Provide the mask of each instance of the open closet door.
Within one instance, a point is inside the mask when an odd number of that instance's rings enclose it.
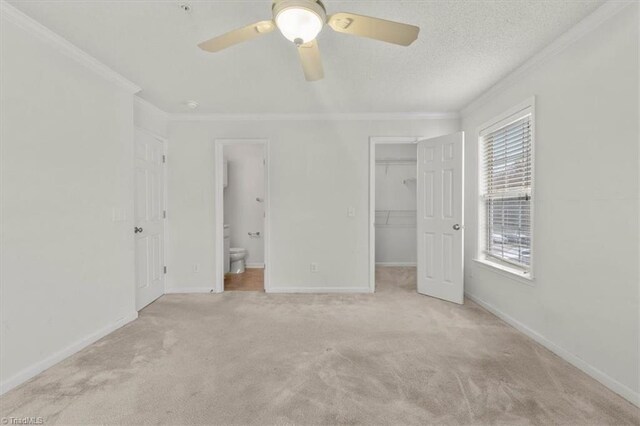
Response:
[[[417,218],[417,240],[418,244],[417,255],[417,285],[419,293],[462,304],[464,298],[463,275],[463,197],[464,132],[418,141]]]

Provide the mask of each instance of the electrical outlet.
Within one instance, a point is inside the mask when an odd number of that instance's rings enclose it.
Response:
[[[195,273],[199,273],[200,269],[200,265],[198,264],[194,264],[193,266],[193,270]]]
[[[355,208],[353,207],[349,207],[347,213],[349,218],[350,217],[355,217]]]
[[[311,263],[310,266],[310,271],[314,273],[318,272],[319,268],[317,263]]]

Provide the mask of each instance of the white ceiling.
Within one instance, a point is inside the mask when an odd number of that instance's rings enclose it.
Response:
[[[325,68],[325,80],[311,83],[305,81],[294,46],[276,31],[257,40],[214,54],[201,51],[195,44],[216,35],[256,21],[270,18],[270,1],[227,0],[223,1],[160,1],[48,0],[44,1],[10,0],[13,5],[142,87],[141,96],[167,112],[185,112],[184,101],[193,99],[199,102],[198,113],[295,113],[442,112],[457,111],[602,4],[604,0],[550,1],[393,1],[325,1],[328,13],[346,11],[414,24],[422,27],[418,40],[407,48],[336,33],[326,27],[318,38]],[[178,6],[183,3],[191,4],[191,10],[188,14]]]

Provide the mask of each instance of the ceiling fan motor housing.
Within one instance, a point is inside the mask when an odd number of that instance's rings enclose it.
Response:
[[[310,10],[317,14],[325,23],[326,21],[326,10],[323,3],[319,0],[274,0],[272,6],[273,17],[275,21],[275,19],[279,13],[285,9],[292,8],[302,8]]]

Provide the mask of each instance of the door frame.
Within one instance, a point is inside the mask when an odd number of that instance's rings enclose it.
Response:
[[[135,165],[136,133],[139,132],[152,137],[162,143],[162,149],[164,160],[162,170],[163,198],[163,212],[165,212],[162,223],[163,231],[162,253],[165,269],[163,282],[162,295],[166,294],[168,278],[168,268],[169,260],[167,256],[168,250],[169,229],[167,220],[168,216],[168,172],[167,174],[168,158],[167,152],[168,146],[168,139],[154,132],[136,125],[134,128],[132,161],[133,159],[133,174],[132,178],[133,194],[133,208],[132,221],[135,227],[136,217],[135,204],[136,191],[134,179],[135,179]],[[139,303],[138,299],[137,280],[136,247],[135,236],[133,242],[134,264],[134,294],[136,311],[144,310],[144,306],[138,309]]]
[[[383,137],[370,137],[369,140],[369,286],[370,292],[375,293],[375,211],[376,157],[375,148],[377,144],[417,144],[418,141],[425,139],[423,136],[387,136]],[[416,165],[417,168],[417,160]]]
[[[270,141],[266,138],[237,138],[214,139],[215,200],[214,209],[215,231],[214,241],[215,247],[215,279],[214,288],[216,293],[224,293],[224,217],[223,169],[224,155],[223,150],[225,145],[244,144],[262,145],[264,152],[264,192],[265,196],[264,247],[264,291],[269,293],[270,287],[270,236],[271,232],[270,219],[269,162]]]

